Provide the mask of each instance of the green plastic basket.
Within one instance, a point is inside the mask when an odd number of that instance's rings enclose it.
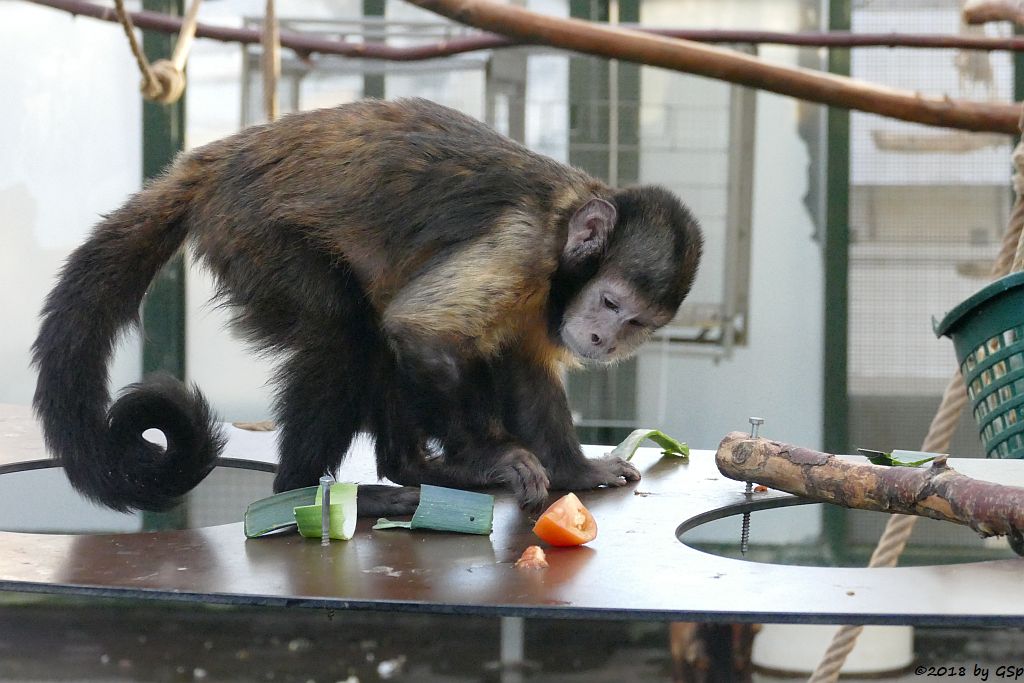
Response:
[[[1024,272],[1015,272],[990,284],[954,308],[940,321],[933,323],[935,333],[952,339],[986,454],[990,458],[1024,458]]]

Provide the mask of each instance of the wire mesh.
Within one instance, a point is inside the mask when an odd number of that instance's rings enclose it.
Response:
[[[935,339],[931,322],[984,285],[1011,208],[1010,136],[942,130],[854,112],[851,116],[850,157],[851,161],[848,367],[851,445],[884,450],[919,447],[956,361],[950,341]],[[1013,66],[1009,54],[953,50],[896,49],[857,50],[851,54],[852,77],[927,94],[977,100],[1010,100],[1013,93]],[[978,33],[1006,36],[1012,32],[1008,25],[969,27],[961,23],[959,0],[875,1],[854,3],[851,20],[854,32]],[[983,454],[972,417],[965,411],[950,450],[957,457],[978,457]],[[981,543],[970,532],[952,534],[921,524],[913,541],[969,545]],[[882,522],[860,515],[847,516],[848,540],[874,542]]]

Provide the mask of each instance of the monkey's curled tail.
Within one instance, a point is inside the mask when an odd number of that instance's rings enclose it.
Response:
[[[33,347],[33,359],[39,371],[33,404],[41,423],[46,444],[62,464],[73,486],[86,496],[116,510],[140,509],[165,510],[209,473],[224,443],[207,403],[196,388],[189,389],[174,378],[163,376],[127,387],[111,406],[108,390],[108,362],[120,333],[136,321],[142,298],[159,269],[175,254],[187,237],[188,188],[181,168],[177,176],[163,177],[130,199],[126,205],[106,217],[96,228],[89,240],[71,254],[44,306],[40,331]],[[142,438],[144,430],[159,429],[167,439],[166,450]]]

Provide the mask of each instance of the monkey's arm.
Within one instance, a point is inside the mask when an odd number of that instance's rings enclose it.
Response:
[[[617,457],[587,458],[583,453],[577,437],[566,395],[556,368],[533,360],[521,354],[508,354],[502,356],[497,364],[496,378],[505,408],[505,423],[514,437],[534,453],[547,470],[551,489],[580,490],[604,486],[621,486],[640,479],[640,473],[633,465]]]

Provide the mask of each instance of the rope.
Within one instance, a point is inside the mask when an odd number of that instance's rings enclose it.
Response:
[[[278,83],[281,71],[281,47],[279,29],[275,8],[275,0],[266,0],[265,15],[261,35],[263,87],[263,99],[266,116],[268,121],[273,121],[279,116]]]
[[[1024,194],[1024,140],[1022,143],[1017,145],[1012,156],[1015,171],[1013,175],[1013,186],[1018,199],[1014,206],[1010,221],[1011,225],[1017,225],[1019,230],[1019,223],[1024,221],[1024,203],[1021,199]],[[1007,269],[1011,272],[1018,272],[1024,269],[1024,231],[1017,242],[1012,264]],[[1021,126],[1024,132],[1024,115],[1022,115]]]
[[[136,37],[132,21],[125,8],[124,0],[115,0],[115,9],[143,78],[139,89],[147,100],[168,104],[178,101],[183,93],[186,85],[184,70],[188,55],[195,37],[200,0],[192,0],[182,24],[178,39],[170,60],[161,59],[150,64],[143,51]]]
[[[1016,199],[999,253],[991,268],[990,274],[993,280],[1021,269],[1024,264],[1024,172],[1024,136],[1013,151],[1014,172],[1012,182],[1016,195]],[[925,437],[921,450],[928,452],[947,452],[961,413],[968,400],[962,376],[958,368],[947,385],[941,403]],[[917,516],[891,515],[868,565],[870,568],[895,566],[907,543],[917,520]],[[847,657],[854,647],[863,627],[845,625],[838,630],[814,672],[809,679],[809,683],[834,683]],[[1024,132],[1024,110],[1022,110],[1021,128]]]

